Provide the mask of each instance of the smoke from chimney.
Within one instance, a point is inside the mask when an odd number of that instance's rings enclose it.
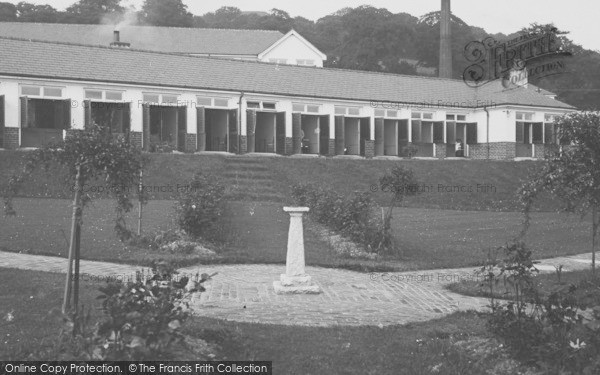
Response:
[[[439,78],[452,78],[452,61],[451,38],[451,19],[450,0],[441,0],[440,30],[440,41],[439,64]]]

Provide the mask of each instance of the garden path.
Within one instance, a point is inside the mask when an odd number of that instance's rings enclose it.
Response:
[[[444,285],[463,279],[476,279],[473,273],[475,267],[456,269],[426,270],[410,272],[362,273],[352,271],[307,266],[306,271],[322,289],[324,293],[317,295],[276,295],[271,284],[285,271],[285,265],[241,264],[237,265],[201,265],[180,269],[180,275],[219,272],[205,284],[206,292],[192,296],[191,305],[197,315],[235,321],[270,324],[317,326],[348,325],[352,326],[367,325],[382,326],[423,321],[438,318],[455,311],[473,309],[481,311],[487,309],[488,299],[464,296],[444,289]],[[65,272],[67,262],[65,258],[4,252],[0,252],[0,267],[59,273]],[[81,265],[82,280],[90,282],[102,282],[109,277],[123,279],[134,278],[139,267],[128,265],[82,260]],[[554,272],[554,266],[562,264],[565,271],[588,269],[591,262],[591,254],[578,255],[543,260],[537,267],[543,272]]]

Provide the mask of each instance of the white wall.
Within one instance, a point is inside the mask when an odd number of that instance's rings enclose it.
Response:
[[[320,55],[317,53],[296,36],[292,34],[281,42],[280,44],[263,56],[260,61],[268,62],[272,59],[287,59],[287,64],[296,65],[298,59],[307,59],[314,60],[316,66],[323,67],[323,61]]]

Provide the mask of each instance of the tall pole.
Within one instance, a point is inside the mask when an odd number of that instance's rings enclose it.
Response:
[[[139,176],[139,185],[138,190],[139,188],[138,197],[138,222],[137,235],[141,237],[142,223],[142,209],[143,209],[142,205],[143,183],[143,171],[144,170],[140,169]]]
[[[451,35],[451,19],[450,0],[441,0],[440,30],[440,40],[439,63],[439,78],[452,78],[452,49],[451,44],[452,40]]]
[[[77,241],[77,229],[79,225],[81,189],[81,166],[77,164],[76,170],[77,172],[75,182],[75,193],[73,203],[70,243],[68,257],[68,263],[65,287],[63,299],[62,311],[64,315],[69,311],[70,307],[71,291],[73,275],[73,260],[76,253]]]

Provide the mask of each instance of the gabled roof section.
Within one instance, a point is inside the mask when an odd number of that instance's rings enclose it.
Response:
[[[153,51],[173,53],[199,54],[240,55],[257,55],[283,37],[282,32],[267,30],[250,30],[216,29],[143,26],[123,26],[119,28],[121,41],[130,43],[132,48]],[[63,43],[108,46],[113,40],[114,25],[98,25],[0,22],[0,36]]]
[[[259,54],[259,58],[261,58],[268,53],[283,43],[288,39],[293,36],[297,37],[298,39],[310,49],[320,56],[321,60],[326,60],[327,56],[319,50],[311,43],[303,37],[297,32],[293,28],[285,35]]]
[[[158,86],[166,87],[216,90],[324,99],[356,100],[373,103],[387,102],[439,106],[443,107],[447,103],[458,103],[465,108],[481,107],[488,101],[497,105],[506,104],[569,109],[573,107],[528,89],[503,90],[500,82],[493,82],[475,90],[459,80],[368,72],[337,69],[281,65],[249,61],[218,59],[117,48],[86,46],[4,38],[0,38],[0,76],[24,77]]]

